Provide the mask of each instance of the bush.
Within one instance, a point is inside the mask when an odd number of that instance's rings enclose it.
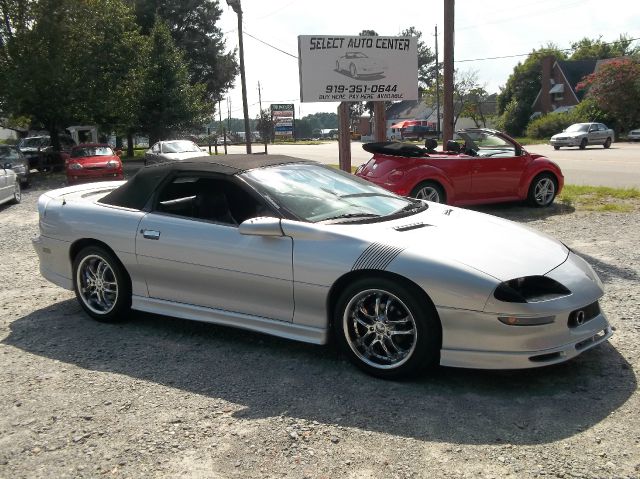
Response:
[[[544,139],[545,138],[549,138],[553,135],[562,131],[572,124],[578,122],[573,111],[569,112],[559,113],[550,113],[532,120],[527,127],[526,133],[528,137]]]
[[[531,114],[531,109],[529,106],[519,103],[513,98],[507,105],[503,114],[498,123],[498,127],[510,135],[515,136],[521,136],[527,124],[528,119]]]

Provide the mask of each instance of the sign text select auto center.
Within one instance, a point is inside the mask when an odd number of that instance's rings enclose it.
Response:
[[[328,37],[327,37],[310,38],[310,50],[327,49],[341,49],[345,48],[344,42],[347,40],[346,48],[370,48],[398,50],[408,50],[410,45],[409,39],[405,38],[381,38],[377,37],[363,38]]]

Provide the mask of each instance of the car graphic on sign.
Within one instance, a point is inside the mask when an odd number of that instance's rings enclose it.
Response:
[[[345,52],[347,53],[336,60],[336,71],[341,72],[347,72],[350,77],[357,79],[372,75],[381,75],[384,71],[384,65],[380,62],[367,56],[367,55],[361,52]]]

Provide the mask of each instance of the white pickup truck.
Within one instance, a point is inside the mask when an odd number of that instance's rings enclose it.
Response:
[[[585,149],[587,145],[595,144],[604,146],[604,148],[609,148],[614,138],[614,134],[613,130],[608,128],[602,123],[577,123],[570,126],[561,133],[551,136],[550,143],[556,151],[562,146],[577,146],[581,149]]]

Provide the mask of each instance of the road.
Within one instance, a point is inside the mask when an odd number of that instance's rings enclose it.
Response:
[[[631,143],[622,142],[613,144],[608,150],[600,146],[591,146],[584,150],[580,150],[576,148],[564,148],[556,151],[549,145],[533,145],[526,147],[529,151],[545,155],[560,165],[565,177],[565,183],[571,184],[619,187],[640,187],[640,143]],[[338,164],[338,146],[336,141],[315,145],[269,145],[269,154],[283,154],[317,161],[327,164]],[[367,161],[372,156],[361,148],[361,143],[355,141],[352,145],[352,165],[357,166]],[[228,152],[233,153],[244,153],[244,146],[230,146]],[[263,145],[253,144],[253,152],[264,152]]]

